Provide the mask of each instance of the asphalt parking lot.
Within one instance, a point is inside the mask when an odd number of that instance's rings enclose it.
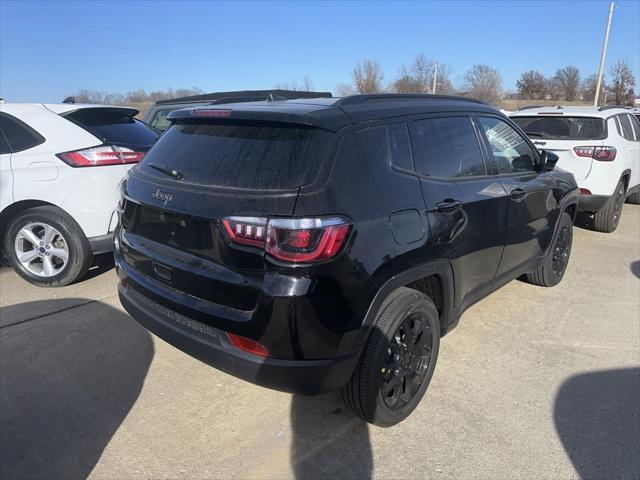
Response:
[[[47,290],[29,286],[7,268],[0,269],[0,477],[5,478],[327,478],[640,478],[640,206],[627,205],[617,232],[605,235],[576,227],[571,261],[564,280],[558,287],[547,289],[514,281],[464,313],[459,327],[443,340],[435,376],[423,402],[407,421],[389,430],[372,427],[345,414],[335,394],[309,398],[271,391],[237,380],[196,361],[148,333],[122,311],[117,297],[115,272],[107,267],[92,272],[92,278],[69,287]]]

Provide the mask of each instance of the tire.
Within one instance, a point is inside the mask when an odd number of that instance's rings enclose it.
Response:
[[[84,275],[92,264],[93,256],[87,239],[79,226],[68,214],[53,206],[42,206],[23,211],[12,220],[7,229],[4,241],[5,254],[9,263],[20,277],[34,285],[44,287],[56,287],[68,285]]]
[[[534,272],[526,274],[526,279],[529,283],[540,286],[551,287],[557,285],[562,279],[565,273],[569,260],[571,251],[573,232],[573,224],[571,216],[565,212],[561,216],[556,233],[552,245],[541,266]]]
[[[618,225],[624,203],[625,195],[625,184],[623,180],[620,180],[616,186],[614,193],[602,209],[595,213],[594,218],[594,229],[599,232],[608,233],[615,231]]]
[[[631,194],[626,198],[627,203],[636,205],[640,204],[640,191]]]
[[[440,340],[440,326],[438,312],[433,302],[424,294],[415,290],[402,287],[393,292],[383,304],[378,312],[359,362],[349,382],[342,390],[342,398],[348,410],[372,424],[383,427],[390,427],[406,419],[419,403],[426,391],[434,372],[438,355]],[[412,340],[403,351],[402,346],[407,339],[409,334]],[[394,364],[396,368],[388,368]],[[414,334],[410,331],[415,327]]]

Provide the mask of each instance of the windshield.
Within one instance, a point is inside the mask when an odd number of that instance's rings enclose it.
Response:
[[[296,188],[302,184],[307,168],[302,159],[308,141],[314,130],[309,128],[296,128],[288,126],[229,124],[186,123],[171,126],[150,151],[140,165],[140,170],[155,176],[162,175],[162,171],[176,172],[173,176],[185,182],[232,188],[257,189],[283,189]]]
[[[600,118],[559,116],[547,117],[542,116],[522,117],[516,116],[510,118],[528,135],[533,138],[572,140],[577,140],[602,139],[606,138],[606,131],[604,119]]]

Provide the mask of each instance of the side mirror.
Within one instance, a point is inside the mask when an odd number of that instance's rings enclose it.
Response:
[[[545,171],[550,171],[554,170],[556,164],[559,158],[555,153],[546,150],[542,150],[540,157],[540,170]]]

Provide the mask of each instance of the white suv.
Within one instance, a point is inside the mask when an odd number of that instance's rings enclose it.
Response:
[[[640,123],[627,109],[619,107],[560,107],[533,107],[514,112],[510,116],[539,148],[553,152],[559,156],[558,167],[573,173],[581,191],[579,210],[594,213],[594,229],[603,232],[613,232],[617,227],[625,199],[630,203],[640,204]]]
[[[117,221],[115,212],[118,198],[118,184],[132,164],[140,160],[158,137],[157,132],[134,118],[138,111],[131,108],[108,106],[69,104],[0,104],[0,242],[5,256],[19,275],[31,283],[41,286],[62,286],[72,282],[86,273],[92,263],[93,255],[110,251],[112,244],[111,233]]]

